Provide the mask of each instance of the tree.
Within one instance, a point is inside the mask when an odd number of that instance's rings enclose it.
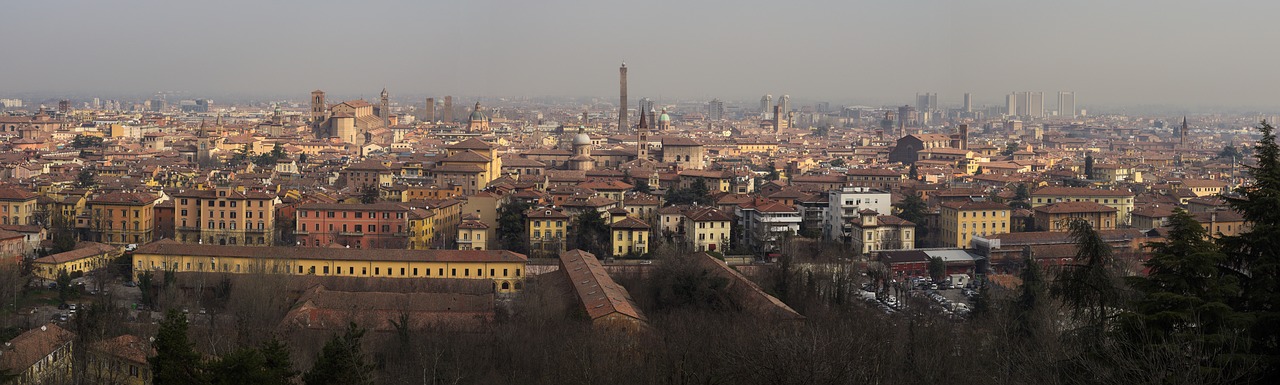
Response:
[[[598,212],[592,210],[588,210],[581,213],[574,218],[572,230],[575,248],[581,249],[601,257],[613,255],[610,249],[610,231],[609,226],[603,216]]]
[[[632,190],[633,191],[647,194],[652,192],[652,191],[647,179],[640,178],[642,179],[634,179],[634,182]]]
[[[917,166],[913,163],[909,166],[908,171],[908,178],[912,180],[918,180],[919,176]]]
[[[374,366],[367,362],[361,347],[361,339],[366,331],[352,322],[342,335],[335,334],[324,346],[311,370],[303,375],[303,382],[307,385],[370,385],[374,383],[372,376]]]
[[[305,164],[307,161],[308,157],[306,153],[300,153],[298,156],[298,162],[301,166],[301,164]]]
[[[156,354],[148,359],[153,375],[152,383],[156,385],[195,385],[207,383],[203,372],[200,355],[195,351],[188,337],[188,326],[186,316],[176,309],[171,309],[166,314],[160,325],[153,344]]]
[[[228,161],[228,165],[232,167],[238,167],[251,160],[254,154],[249,144],[245,144],[242,148],[236,150]]]
[[[831,161],[830,164],[833,167],[843,167],[846,165],[846,161],[844,159],[840,158],[836,158]]]
[[[498,213],[496,236],[499,246],[506,250],[524,254],[528,254],[528,231],[526,221],[526,212],[532,208],[531,204],[519,199],[511,199],[499,208]]]
[[[1094,159],[1091,154],[1086,154],[1084,163],[1086,179],[1093,180],[1094,178]]]
[[[1042,271],[1032,255],[1031,249],[1028,245],[1024,250],[1024,257],[1022,269],[1019,277],[1022,282],[1018,295],[1013,302],[1011,308],[1014,333],[1022,340],[1032,344],[1043,336],[1047,325],[1046,313],[1047,307],[1045,282]]]
[[[1236,146],[1232,145],[1227,145],[1217,154],[1217,158],[1222,159],[1241,159],[1244,155]]]
[[[1129,278],[1131,286],[1144,295],[1134,302],[1132,311],[1122,315],[1121,324],[1131,340],[1160,345],[1169,344],[1180,346],[1190,343],[1210,348],[1200,363],[1201,368],[1211,368],[1221,365],[1221,355],[1212,353],[1225,351],[1233,340],[1235,330],[1241,330],[1244,325],[1243,318],[1229,306],[1230,300],[1239,294],[1239,283],[1234,275],[1224,273],[1222,267],[1227,265],[1227,258],[1208,238],[1208,232],[1187,212],[1178,207],[1169,218],[1169,232],[1165,242],[1151,242],[1152,256],[1145,264],[1149,269],[1148,275]]]
[[[1006,156],[1011,156],[1013,153],[1018,151],[1018,143],[1014,142],[1007,143],[1005,149],[1001,153],[1001,155]]]
[[[206,365],[211,385],[252,384],[289,385],[297,374],[293,369],[287,348],[283,343],[276,339],[272,339],[259,348],[244,348],[224,355]]]
[[[104,141],[102,137],[81,134],[77,134],[74,138],[71,144],[72,147],[78,149],[82,149],[94,147],[101,147]]]
[[[72,283],[72,277],[68,274],[66,270],[59,270],[56,278],[56,282],[58,290],[58,294],[59,302],[65,304],[74,292],[74,289],[71,287]]]
[[[896,216],[904,220],[910,221],[916,225],[916,240],[924,238],[928,235],[928,228],[925,223],[928,206],[919,195],[912,193],[905,196],[903,200],[893,206],[895,209],[899,210]]]
[[[72,250],[78,242],[77,234],[70,219],[60,213],[53,213],[50,228],[50,236],[52,243],[52,249],[49,250],[49,254],[55,254]]]
[[[982,175],[984,171],[983,170],[981,166],[978,166],[975,171],[974,175]]]
[[[1280,210],[1275,209],[1280,206],[1280,149],[1277,145],[1274,129],[1268,122],[1262,121],[1258,128],[1263,135],[1253,148],[1256,165],[1246,166],[1255,182],[1235,188],[1236,196],[1223,196],[1231,208],[1240,213],[1251,226],[1250,231],[1234,236],[1223,236],[1219,242],[1227,256],[1227,265],[1240,282],[1241,290],[1240,295],[1232,300],[1233,307],[1247,316],[1252,322],[1247,329],[1253,342],[1250,353],[1268,358],[1265,378],[1273,381],[1280,377],[1280,366],[1275,363],[1280,354],[1280,318],[1280,251]]]
[[[377,186],[372,184],[365,184],[359,188],[359,192],[360,202],[364,204],[370,204],[375,203],[379,200],[380,194],[379,190]]]
[[[1021,183],[1016,186],[1014,199],[1020,201],[1026,201],[1030,199],[1029,188],[1025,183]]]
[[[939,257],[931,257],[928,263],[928,271],[932,280],[936,282],[941,281],[946,274],[946,263]]]
[[[76,181],[79,188],[89,188],[95,186],[97,183],[96,179],[96,175],[91,169],[87,168],[82,168],[77,177]]]
[[[1114,316],[1113,307],[1121,305],[1121,292],[1116,277],[1113,256],[1111,248],[1092,227],[1086,220],[1078,219],[1071,222],[1069,226],[1071,237],[1076,244],[1077,250],[1072,262],[1062,267],[1050,287],[1051,296],[1062,301],[1074,320],[1080,323],[1079,335],[1087,340],[1100,337],[1107,329],[1108,323]]]

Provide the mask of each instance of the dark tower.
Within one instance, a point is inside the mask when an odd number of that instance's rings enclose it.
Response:
[[[628,111],[627,88],[627,68],[623,62],[619,70],[620,76],[620,109],[619,114],[618,129],[620,132],[629,127]]]
[[[325,102],[325,93],[320,90],[311,91],[311,116],[312,124],[318,126],[324,119],[326,107]]]
[[[968,124],[959,124],[959,148],[967,150],[968,132]]]
[[[390,120],[389,95],[385,87],[380,93],[379,116],[383,121],[385,125],[390,125]]]
[[[453,113],[454,115],[453,107],[453,103],[452,96],[446,96],[444,99],[444,110],[442,114],[443,119],[442,120],[446,123],[453,123]]]
[[[648,158],[648,151],[647,151],[649,127],[648,120],[645,113],[641,112],[639,124],[637,128],[637,133],[638,137],[637,144],[637,160],[644,160]]]
[[[1181,126],[1180,133],[1180,140],[1179,144],[1185,146],[1185,141],[1188,131],[1187,118],[1184,116]]]
[[[434,98],[430,98],[426,98],[426,104],[423,116],[427,122],[436,122],[435,102]]]

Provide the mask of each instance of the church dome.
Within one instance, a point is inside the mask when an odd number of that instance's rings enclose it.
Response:
[[[573,145],[591,145],[591,139],[589,135],[584,132],[580,132],[573,138]]]
[[[659,115],[658,121],[661,122],[668,122],[671,120],[670,116],[666,113],[665,108],[660,116]]]
[[[481,104],[477,102],[473,111],[470,116],[470,121],[486,121],[487,119],[481,111],[480,105]]]

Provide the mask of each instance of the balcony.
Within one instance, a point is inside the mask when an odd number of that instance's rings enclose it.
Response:
[[[396,232],[391,234],[394,236],[397,237],[405,237],[409,236],[409,233],[405,232]]]
[[[365,232],[339,232],[338,235],[341,236],[363,236]]]
[[[244,232],[249,233],[264,233],[269,231],[271,230],[265,229],[266,228],[262,229],[253,228],[251,229],[245,229]]]

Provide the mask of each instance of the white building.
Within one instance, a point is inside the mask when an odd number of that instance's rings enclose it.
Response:
[[[780,251],[779,240],[786,236],[793,235],[799,232],[802,219],[800,212],[796,207],[785,205],[776,201],[766,200],[735,208],[735,217],[741,229],[738,240],[739,244],[747,247],[757,253],[765,255]]]
[[[890,193],[881,190],[859,187],[845,187],[838,190],[832,190],[828,192],[828,204],[823,217],[823,235],[825,239],[847,243],[851,241],[852,221],[858,219],[860,211],[868,209],[883,213],[891,213],[892,203]]]

